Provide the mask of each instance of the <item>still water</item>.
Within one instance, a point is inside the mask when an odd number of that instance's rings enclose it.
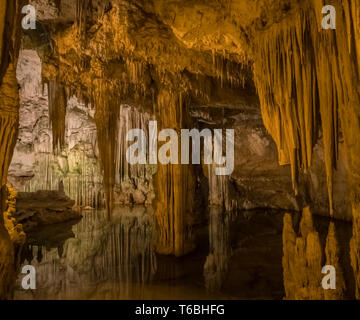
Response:
[[[266,211],[240,212],[236,214],[225,213],[217,208],[210,209],[208,226],[201,227],[195,232],[197,248],[193,253],[181,258],[162,256],[156,254],[154,246],[155,232],[152,222],[152,211],[143,207],[124,207],[114,209],[112,220],[108,221],[106,211],[84,211],[82,220],[45,227],[28,235],[28,241],[21,254],[21,265],[32,264],[36,270],[37,289],[24,291],[20,286],[23,275],[19,274],[16,285],[15,299],[276,299],[293,298],[298,294],[297,298],[325,298],[321,284],[321,264],[326,263],[328,252],[337,252],[336,262],[341,270],[340,285],[342,298],[352,298],[354,294],[354,280],[350,263],[349,243],[352,231],[351,224],[336,221],[336,236],[339,241],[332,245],[335,249],[329,249],[330,221],[324,218],[314,218],[313,227],[298,214],[291,215],[293,230],[289,225],[289,217],[282,213]],[[318,246],[306,238],[307,234],[318,234]],[[306,241],[301,242],[302,236]]]

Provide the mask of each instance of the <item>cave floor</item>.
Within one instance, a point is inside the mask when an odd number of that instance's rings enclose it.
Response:
[[[285,295],[282,263],[283,253],[283,212],[260,210],[230,214],[215,208],[210,209],[208,225],[200,227],[195,231],[197,248],[193,253],[180,258],[156,255],[154,246],[155,232],[152,222],[151,210],[143,207],[121,207],[114,210],[111,222],[107,218],[106,212],[102,210],[83,211],[83,219],[45,227],[28,234],[28,239],[20,254],[20,270],[23,265],[32,264],[36,270],[37,288],[33,290],[23,290],[20,283],[23,276],[20,272],[15,285],[15,299],[204,299],[283,299]],[[349,257],[346,253],[341,260],[348,284],[346,294],[349,298],[353,297],[354,291]],[[338,242],[347,245],[343,252],[349,252],[348,245],[351,234],[351,223],[336,222],[338,233],[342,240]],[[321,243],[325,243],[329,223],[329,219],[317,217],[313,221],[319,234]],[[293,214],[294,225],[299,224],[300,214]]]

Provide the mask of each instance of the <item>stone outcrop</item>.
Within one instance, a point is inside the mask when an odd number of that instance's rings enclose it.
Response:
[[[74,219],[79,219],[82,215],[78,212],[73,210],[75,201],[68,198],[65,194],[63,190],[53,191],[48,191],[42,190],[42,191],[23,193],[18,193],[17,199],[16,212],[14,217],[18,223],[22,224],[24,230],[27,232],[37,227],[58,223]]]

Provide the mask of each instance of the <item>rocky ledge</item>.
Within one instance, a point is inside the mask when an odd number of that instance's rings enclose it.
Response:
[[[73,209],[75,202],[65,195],[64,191],[60,189],[61,190],[49,191],[42,190],[35,192],[19,192],[17,199],[17,205],[16,212],[14,216],[18,223],[22,223],[25,233],[39,226],[54,224],[81,218],[81,214]]]

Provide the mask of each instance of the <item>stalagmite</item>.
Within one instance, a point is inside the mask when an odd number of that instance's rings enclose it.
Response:
[[[209,239],[210,247],[209,254],[206,259],[204,266],[204,275],[206,288],[210,291],[215,291],[221,289],[222,284],[227,275],[229,262],[231,254],[230,241],[230,221],[231,217],[228,213],[224,213],[221,207],[211,207],[210,210]]]
[[[315,229],[313,224],[312,215],[308,207],[303,210],[300,226],[300,236],[297,236],[294,230],[291,214],[284,214],[283,237],[283,264],[284,284],[286,295],[285,299],[306,300],[318,300],[324,298],[324,291],[321,285],[322,276],[321,272],[323,264],[323,250],[321,246],[319,235]]]
[[[113,191],[115,183],[116,155],[116,139],[118,127],[117,128],[120,108],[120,104],[117,96],[113,94],[109,87],[105,84],[100,83],[99,88],[99,92],[96,93],[94,98],[96,111],[95,112],[95,120],[97,128],[98,142],[100,159],[102,167],[104,179],[104,186],[106,198],[106,205],[108,209],[108,215],[110,216],[113,204]]]
[[[344,276],[343,271],[340,260],[343,253],[340,250],[339,242],[337,237],[335,224],[332,220],[329,225],[328,235],[327,235],[325,251],[326,257],[326,265],[330,265],[334,267],[336,271],[336,290],[325,290],[324,295],[325,300],[340,300],[345,298],[345,291],[346,289]]]

